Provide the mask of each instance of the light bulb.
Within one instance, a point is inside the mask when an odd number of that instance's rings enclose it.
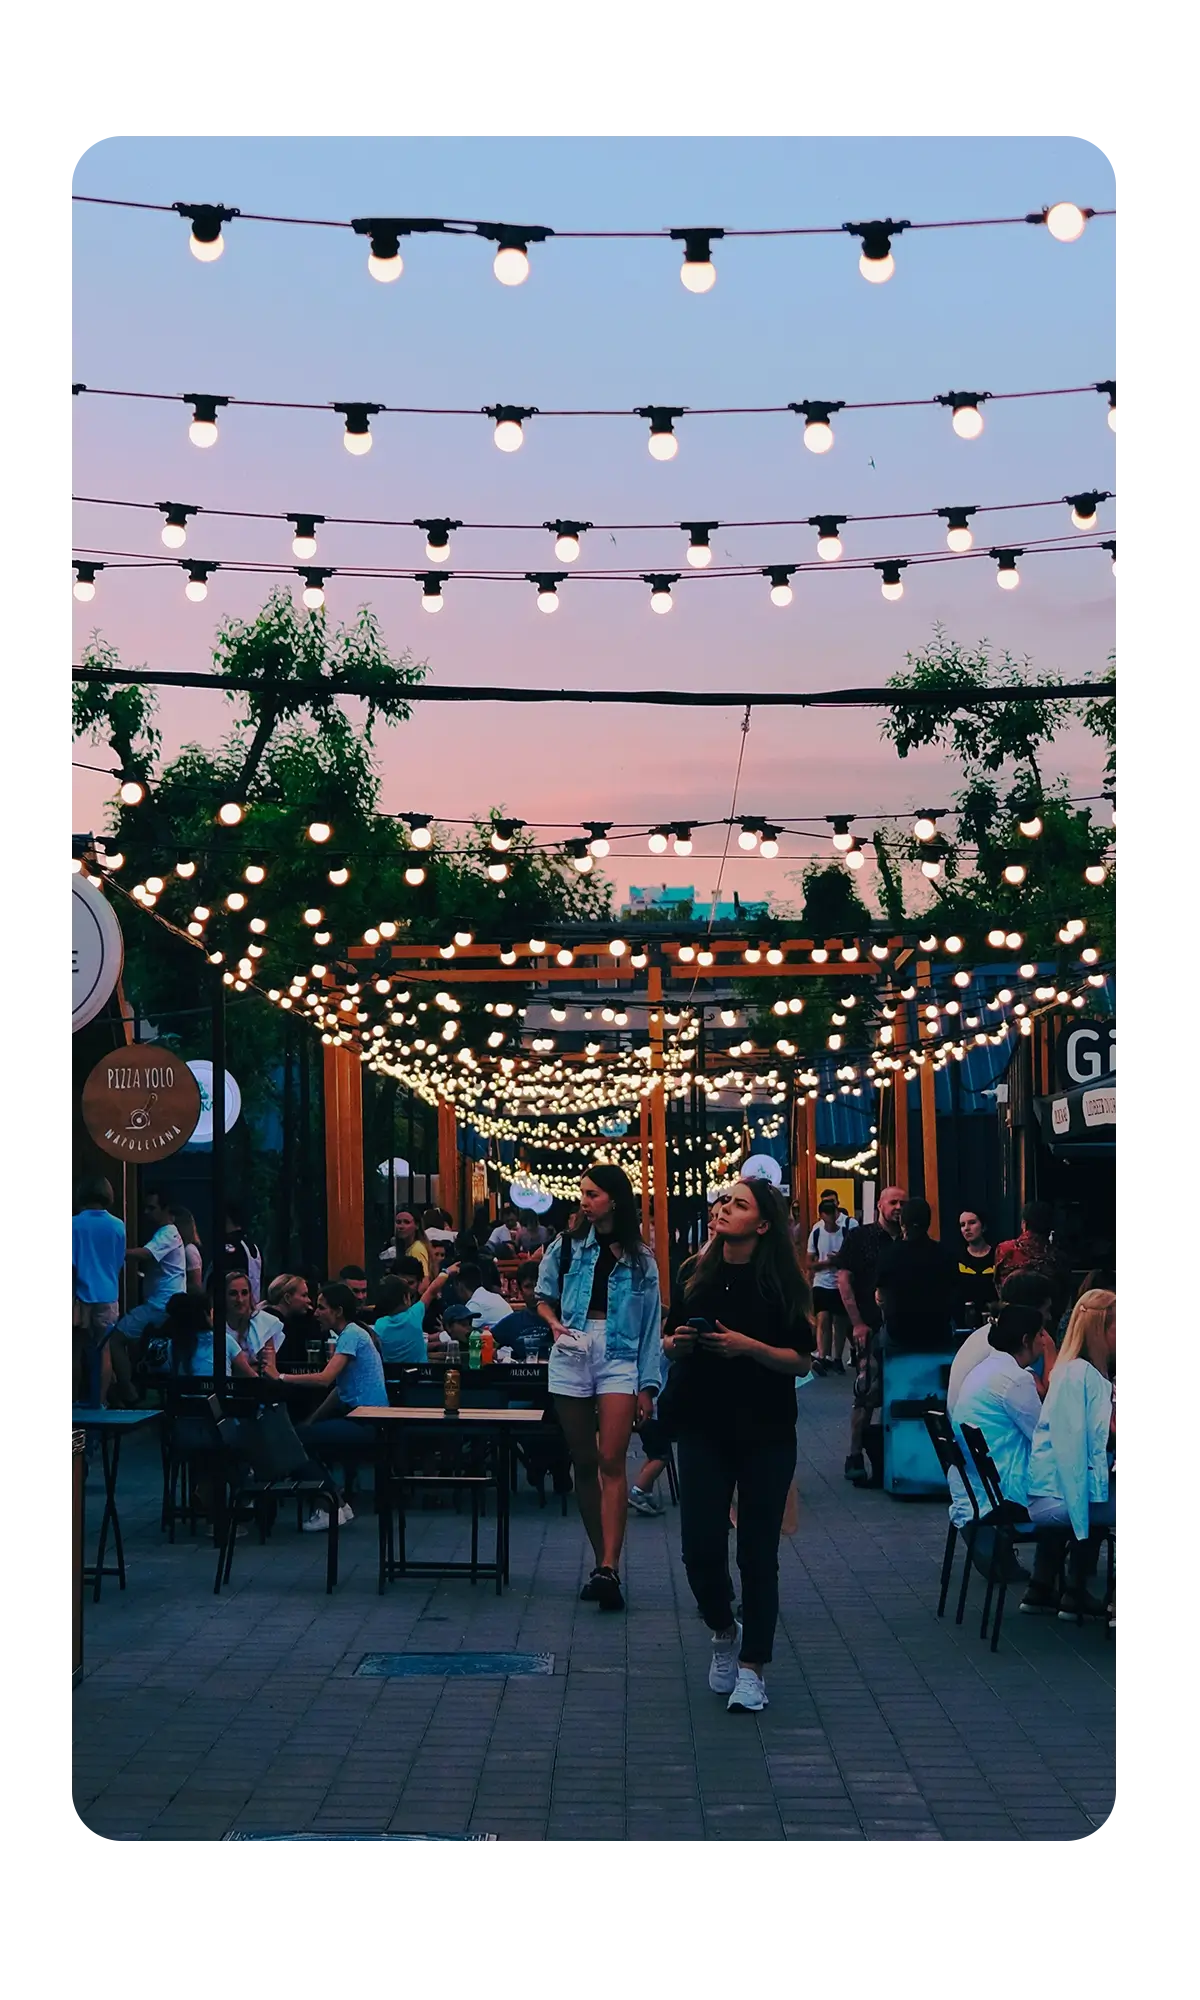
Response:
[[[189,879],[195,874],[196,864],[193,860],[185,859],[177,863],[175,872],[180,879]]]
[[[194,258],[202,262],[215,262],[224,253],[224,240],[220,233],[210,240],[204,240],[197,237],[193,228],[189,238],[189,247]]]
[[[832,448],[834,440],[831,425],[827,420],[811,419],[806,421],[803,437],[805,446],[811,451],[817,454],[824,454]]]
[[[572,856],[572,865],[576,871],[583,875],[592,871],[594,865],[593,856],[585,850],[581,853],[576,852]]]
[[[498,861],[487,864],[486,872],[489,880],[497,883],[507,879],[509,872],[508,864],[502,861]]]
[[[177,548],[183,546],[186,540],[186,524],[181,522],[168,520],[161,532],[161,538],[163,545],[169,548]]]
[[[668,844],[668,837],[665,831],[655,830],[648,837],[648,848],[651,853],[660,854],[666,852]]]
[[[887,601],[897,601],[904,596],[904,586],[902,580],[898,579],[892,580],[885,580],[881,586],[881,594]]]
[[[435,615],[443,610],[443,600],[441,593],[427,592],[423,593],[421,601],[423,610],[431,615]]]
[[[90,576],[77,575],[76,579],[73,585],[73,595],[76,600],[82,602],[91,602],[96,596],[96,585]]]
[[[1043,830],[1043,822],[1039,816],[1035,815],[1029,819],[1018,821],[1020,833],[1028,838],[1037,838]]]
[[[315,820],[307,826],[307,834],[308,838],[318,844],[325,844],[330,838],[333,830],[328,823],[319,820]]]
[[[712,550],[707,542],[692,542],[689,546],[685,556],[690,567],[700,569],[708,567],[712,561]]]
[[[922,873],[930,880],[936,880],[942,871],[942,862],[940,858],[924,859],[921,863]]]
[[[763,858],[776,858],[779,852],[779,846],[777,838],[772,834],[768,833],[761,840],[759,851]]]
[[[208,594],[207,582],[199,578],[189,579],[185,586],[185,595],[191,602],[200,602],[205,600]]]
[[[923,814],[916,818],[913,825],[913,836],[920,841],[926,841],[932,839],[936,832],[936,826],[933,818]]]
[[[672,429],[651,432],[648,443],[649,454],[658,461],[666,462],[673,459],[678,453],[678,441]]]
[[[554,552],[557,559],[564,562],[571,562],[576,561],[580,553],[580,541],[578,535],[571,533],[562,533],[557,536],[554,545]]]
[[[501,284],[511,287],[523,283],[529,275],[530,266],[528,257],[524,249],[516,246],[502,246],[496,253],[493,262],[493,273]]]
[[[1011,950],[1019,950],[1023,942],[1023,935],[1014,931],[1006,934],[1004,941],[1007,948]]]
[[[1084,871],[1085,878],[1090,884],[1098,886],[1106,880],[1107,869],[1101,864],[1089,864]]]
[[[680,272],[681,281],[686,289],[695,294],[701,294],[711,290],[716,281],[716,270],[710,259],[692,260],[686,257]]]
[[[653,589],[651,595],[650,602],[651,610],[660,615],[668,613],[673,609],[673,600],[669,587],[661,586]]]
[[[891,278],[895,269],[894,259],[889,251],[882,259],[868,257],[865,252],[859,258],[859,269],[862,276],[869,282],[876,284],[884,283]]]
[[[817,553],[820,559],[827,562],[839,560],[843,553],[843,546],[840,536],[836,533],[824,533],[818,536],[817,547]]]
[[[404,872],[405,883],[411,886],[418,886],[426,880],[426,869],[421,866],[408,866]]]
[[[244,879],[253,885],[261,884],[265,879],[266,872],[264,867],[257,863],[248,863],[243,872]]]
[[[860,848],[854,848],[845,854],[845,866],[852,871],[856,872],[864,866],[865,856]]]
[[[344,886],[350,876],[349,868],[343,864],[329,869],[328,874],[328,879],[333,886]]]
[[[316,538],[314,533],[304,533],[297,531],[293,538],[292,547],[293,553],[299,558],[308,558],[314,556],[316,552]]]
[[[427,560],[434,563],[443,563],[449,560],[450,553],[448,536],[444,535],[439,539],[435,541],[431,535],[427,540],[425,551]]]
[[[217,443],[218,433],[217,425],[214,420],[194,418],[189,426],[189,440],[198,448],[209,448]]]
[[[372,437],[369,430],[353,431],[346,429],[343,436],[344,445],[346,450],[353,455],[364,455],[372,449]]]
[[[984,427],[984,419],[976,404],[964,404],[954,409],[952,417],[952,428],[957,436],[969,440],[979,437]]]
[[[743,827],[738,836],[738,846],[745,851],[752,851],[757,848],[759,839],[757,831],[751,828]]]
[[[1006,865],[1003,871],[1005,881],[1014,885],[1020,885],[1026,878],[1027,870],[1024,864],[1018,863],[1011,863]]]
[[[1107,423],[1111,431],[1115,434],[1117,429],[1117,415],[1115,402],[1110,402],[1110,406],[1107,415]]]
[[[1045,221],[1048,232],[1058,241],[1066,243],[1077,240],[1085,229],[1087,217],[1075,203],[1061,202],[1053,205],[1046,211]]]
[[[1073,504],[1071,512],[1071,520],[1074,527],[1078,530],[1087,532],[1095,528],[1097,523],[1097,508],[1092,495],[1079,497],[1086,502],[1091,502],[1090,511],[1081,508],[1078,504]]]
[[[220,806],[217,816],[219,823],[225,826],[235,826],[241,823],[244,816],[244,808],[240,802],[234,801],[227,801]]]
[[[313,610],[323,607],[325,601],[325,595],[323,587],[315,582],[306,585],[302,593],[302,602],[306,609]]]
[[[401,276],[404,268],[402,257],[398,248],[391,254],[379,255],[373,249],[368,257],[367,266],[369,276],[381,283],[392,283]]]
[[[598,858],[602,858],[610,852],[610,843],[604,834],[596,834],[589,840],[589,848],[591,853]]]
[[[521,422],[514,419],[501,419],[496,423],[494,431],[494,442],[499,450],[509,453],[519,450],[523,442],[523,431]]]
[[[676,854],[682,856],[689,856],[693,850],[693,842],[690,832],[677,834],[673,841],[673,849]]]
[[[948,521],[947,546],[953,553],[964,553],[974,545],[973,532],[968,524],[967,515],[971,510],[939,510]]]
[[[119,788],[119,797],[122,804],[128,806],[135,806],[141,803],[145,796],[145,786],[140,780],[130,779],[122,782]]]
[[[556,590],[552,587],[543,587],[538,590],[536,601],[538,609],[543,613],[552,614],[558,609],[559,601]]]
[[[411,826],[410,837],[412,846],[419,849],[428,849],[432,844],[433,836],[430,828],[427,823],[418,823]]]
[[[1009,591],[1019,588],[1020,578],[1019,572],[1015,565],[1001,567],[997,573],[997,580],[1000,588]]]

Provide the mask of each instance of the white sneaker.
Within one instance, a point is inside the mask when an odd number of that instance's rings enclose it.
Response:
[[[328,1530],[329,1524],[329,1515],[326,1510],[314,1508],[302,1525],[302,1532],[323,1532]]]
[[[339,1528],[343,1527],[354,1520],[354,1513],[348,1502],[341,1506],[338,1515],[338,1522]]]
[[[742,1637],[742,1625],[736,1622],[733,1636],[726,1638],[712,1637],[712,1655],[708,1678],[709,1688],[715,1693],[729,1695],[734,1691],[739,1679],[738,1654]]]
[[[644,1491],[636,1486],[629,1488],[628,1501],[631,1510],[643,1516],[657,1518],[663,1511],[662,1507],[652,1492]]]
[[[728,1711],[741,1710],[755,1713],[769,1706],[763,1678],[750,1668],[739,1666],[737,1670],[736,1681],[727,1704]]]

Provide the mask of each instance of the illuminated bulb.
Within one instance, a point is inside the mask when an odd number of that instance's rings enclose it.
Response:
[[[1071,510],[1071,520],[1074,527],[1081,531],[1092,531],[1097,525],[1097,495],[1080,495]],[[1089,511],[1088,502],[1092,503]],[[1082,507],[1078,502],[1083,502]]]
[[[811,452],[821,455],[832,449],[834,439],[831,425],[827,419],[810,419],[806,420],[803,436],[804,444]]]
[[[568,966],[574,962],[574,953],[569,947],[562,947],[555,953],[556,961],[560,966]]]
[[[828,562],[839,560],[843,553],[843,545],[839,534],[835,531],[824,530],[818,535],[817,552],[819,559]]]
[[[266,871],[262,864],[248,863],[243,872],[244,879],[255,886],[259,884],[265,879]]]
[[[787,1001],[787,1011],[792,1014],[798,1014],[802,1012],[804,1004],[803,1000],[797,997],[793,997]]]
[[[306,924],[313,926],[320,924],[323,916],[322,910],[314,906],[303,911],[303,919]],[[230,901],[232,907],[232,898]]]
[[[712,289],[716,281],[716,270],[707,251],[707,241],[703,244],[686,249],[680,275],[683,286],[693,294],[703,294]],[[702,250],[702,254],[695,253]]]
[[[163,879],[155,875],[151,875],[146,878],[145,889],[155,897],[162,893],[165,885]]]
[[[505,286],[511,287],[524,283],[529,274],[530,266],[526,251],[519,246],[509,245],[498,249],[493,261],[493,272],[498,281]]]
[[[865,856],[861,848],[856,847],[845,854],[845,867],[854,872],[860,871],[865,864]]]
[[[307,834],[308,838],[318,844],[324,844],[331,838],[332,830],[331,826],[327,823],[318,820],[310,823],[307,828]]]
[[[244,816],[244,809],[240,802],[234,801],[227,801],[220,806],[217,815],[218,822],[225,826],[235,826],[241,823]]]
[[[1004,945],[1006,941],[1006,935],[1001,929],[991,929],[987,935],[987,941],[989,945],[997,948]]]
[[[466,948],[473,943],[473,933],[469,930],[457,930],[453,935],[455,946]]]
[[[537,607],[542,613],[551,614],[557,611],[559,604],[556,587],[549,584],[544,584],[538,588],[536,600]]]
[[[328,881],[335,886],[344,886],[350,876],[349,868],[344,865],[339,865],[328,870]]]
[[[1074,203],[1061,202],[1053,205],[1046,211],[1045,222],[1049,234],[1057,240],[1064,243],[1077,240],[1083,234],[1087,218],[1084,212]]]
[[[1101,864],[1089,864],[1084,871],[1085,880],[1092,885],[1100,885],[1106,880],[1107,869]]]
[[[194,417],[189,426],[189,440],[198,448],[209,448],[217,442],[218,434],[217,423],[212,419]]]
[[[145,786],[141,781],[134,779],[129,779],[122,782],[119,788],[119,797],[122,804],[131,807],[140,804],[145,796]]]
[[[668,422],[664,429],[652,429],[648,441],[648,449],[651,456],[658,461],[667,462],[675,458],[678,451],[678,440]]]
[[[187,859],[177,863],[175,872],[180,879],[190,879],[196,873],[196,864],[193,860]]]
[[[305,608],[312,610],[321,608],[325,603],[325,593],[321,583],[313,581],[306,584],[302,593],[302,601]]]
[[[766,959],[769,964],[779,964],[783,962],[784,954],[782,950],[777,947],[771,947],[766,954]]]
[[[794,594],[792,586],[784,580],[771,585],[769,594],[772,605],[784,608],[792,603]]]
[[[755,947],[747,947],[743,954],[744,959],[746,963],[756,964],[760,962],[762,957],[762,953],[760,949]]]
[[[743,825],[738,837],[738,846],[745,851],[752,851],[758,846],[759,836],[757,830],[748,825]]]
[[[1014,931],[1006,934],[1004,941],[1006,947],[1012,950],[1016,950],[1020,948],[1023,942],[1023,935]]]
[[[693,841],[690,827],[686,829],[681,828],[673,836],[673,849],[676,854],[685,857],[691,854],[693,850]]]
[[[975,403],[966,403],[954,408],[952,416],[952,430],[961,438],[968,440],[976,439],[981,433],[984,427],[984,417]]]
[[[936,833],[936,825],[934,819],[928,815],[922,814],[915,819],[913,826],[913,836],[920,841],[927,841],[933,839]]]
[[[186,514],[183,509],[170,508],[166,509],[166,520],[161,532],[161,539],[164,546],[171,549],[179,548],[185,544],[187,531],[186,522]]]
[[[261,917],[254,917],[249,920],[249,929],[254,933],[260,935],[266,931],[267,927],[266,920]]]
[[[773,832],[768,830],[764,835],[761,841],[759,851],[763,858],[776,858],[779,852],[779,843]]]
[[[427,822],[416,822],[411,825],[410,835],[411,843],[416,849],[428,849],[432,844],[433,834]]]
[[[1016,589],[1020,582],[1020,575],[1016,565],[1015,557],[1002,555],[999,559],[997,574],[997,581],[1000,588],[1009,591]]]
[[[1089,946],[1083,949],[1080,955],[1082,962],[1092,965],[1097,962],[1099,955],[1097,948]]]
[[[673,601],[669,585],[661,582],[652,587],[650,602],[651,609],[656,613],[662,615],[670,612],[673,607]]]
[[[508,863],[501,861],[487,863],[486,872],[489,880],[499,883],[507,879],[509,872]]]
[[[622,939],[615,939],[609,942],[608,948],[609,954],[616,958],[623,956],[627,950],[627,945]]]
[[[900,573],[901,564],[897,562],[886,562],[875,566],[880,570],[882,578],[881,593],[885,600],[897,601],[904,596],[904,586]]]
[[[521,421],[510,418],[498,420],[494,430],[494,441],[497,449],[510,454],[521,448],[523,441],[523,431]]]
[[[346,451],[353,455],[366,455],[372,448],[372,437],[364,417],[361,428],[351,429],[349,419],[343,434],[343,441]]]
[[[559,561],[570,562],[576,561],[580,553],[580,543],[579,536],[572,532],[564,532],[557,535],[554,545],[554,554]]]
[[[938,878],[942,870],[942,862],[941,857],[931,857],[922,860],[921,865],[922,872],[927,879],[934,880]]]
[[[76,576],[73,585],[73,596],[78,602],[89,602],[95,599],[96,592],[94,578],[96,566],[79,563],[76,567]]]
[[[944,948],[951,953],[959,953],[963,948],[963,939],[956,935],[951,935],[944,940]]]
[[[1037,838],[1043,830],[1043,821],[1036,813],[1031,819],[1018,821],[1020,833],[1028,838]]]
[[[207,581],[203,574],[197,573],[191,576],[185,585],[185,595],[188,600],[194,602],[202,602],[207,598],[208,592]]]

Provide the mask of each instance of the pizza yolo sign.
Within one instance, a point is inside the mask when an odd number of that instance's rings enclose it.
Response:
[[[165,1158],[179,1150],[191,1138],[201,1112],[201,1093],[196,1079],[183,1059],[161,1045],[131,1044],[101,1058],[88,1077],[82,1096],[82,1115],[87,1130],[98,1147],[112,1157],[138,1163]]]

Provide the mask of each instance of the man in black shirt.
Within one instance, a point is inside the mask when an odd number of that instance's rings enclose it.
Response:
[[[857,1363],[849,1451],[844,1468],[845,1477],[860,1485],[882,1486],[882,1426],[870,1430],[872,1413],[882,1406],[881,1374],[877,1344],[882,1315],[876,1296],[880,1256],[900,1238],[900,1210],[907,1196],[902,1188],[886,1187],[879,1196],[876,1221],[848,1234],[838,1261],[838,1284],[842,1302],[850,1319]],[[872,1471],[868,1474],[863,1451],[870,1451]]]
[[[932,1210],[923,1198],[911,1197],[902,1204],[900,1215],[902,1238],[882,1249],[877,1268],[877,1299],[883,1315],[883,1337],[889,1349],[928,1350],[950,1347],[958,1288],[957,1261],[940,1242],[928,1236]]]

